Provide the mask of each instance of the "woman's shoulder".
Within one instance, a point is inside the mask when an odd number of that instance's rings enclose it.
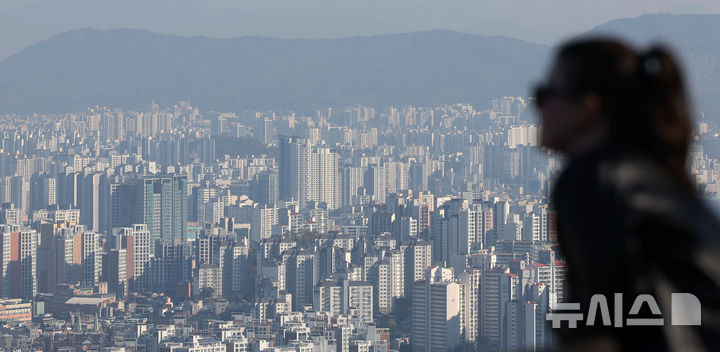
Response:
[[[570,159],[567,166],[558,179],[558,185],[573,185],[577,188],[581,185],[592,188],[596,188],[604,192],[623,194],[631,194],[643,190],[671,194],[680,189],[681,185],[673,179],[667,171],[658,162],[648,155],[631,148],[625,148],[621,146],[607,145],[595,149],[583,155]]]
[[[651,222],[693,233],[712,241],[720,244],[720,222],[701,198],[699,194],[688,190],[677,180],[668,173],[665,168],[651,158],[635,153],[628,153],[623,155],[618,155],[605,159],[599,160],[594,169],[600,189],[609,194],[613,198],[632,220],[643,222]]]
[[[609,155],[605,158],[601,158],[592,166],[593,170],[596,174],[597,182],[605,186],[608,190],[629,196],[638,194],[651,193],[668,196],[679,196],[682,192],[682,185],[676,180],[657,162],[651,158],[638,153],[628,152],[626,153],[618,153]]]
[[[683,213],[683,209],[698,202],[698,196],[690,194],[657,162],[651,158],[635,151],[616,148],[604,148],[575,159],[571,160],[557,180],[553,197],[558,201],[566,198],[582,199],[589,203],[602,203],[628,212],[641,211],[652,213],[678,214]]]
[[[615,148],[598,148],[583,155],[570,159],[555,183],[554,198],[573,197],[582,197],[590,201],[589,196],[599,201],[605,199],[616,199],[621,200],[625,196],[642,189],[654,188],[658,190],[669,189],[672,185],[662,171],[660,167],[647,158],[637,153],[620,151]]]

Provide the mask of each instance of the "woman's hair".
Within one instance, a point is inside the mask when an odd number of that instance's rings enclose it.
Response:
[[[603,112],[609,122],[612,141],[637,148],[657,159],[676,177],[687,187],[692,187],[686,169],[686,164],[691,134],[691,121],[683,76],[677,60],[662,46],[653,46],[644,52],[640,52],[618,41],[607,39],[586,39],[571,42],[561,47],[558,56],[558,61],[566,70],[569,87],[575,94],[595,93],[600,97]]]

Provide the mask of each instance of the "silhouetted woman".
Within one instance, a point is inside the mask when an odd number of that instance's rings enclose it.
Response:
[[[584,319],[572,330],[565,324],[558,331],[564,350],[720,350],[720,246],[720,225],[702,202],[687,171],[687,156],[691,133],[691,121],[682,74],[676,61],[664,48],[656,47],[641,53],[620,42],[597,39],[571,42],[560,48],[546,84],[537,88],[536,99],[543,123],[541,138],[543,146],[565,153],[569,162],[556,182],[552,197],[557,216],[559,242],[568,264],[568,274],[566,302],[580,302]],[[692,293],[702,304],[701,326],[672,326],[671,293]],[[629,315],[632,304],[639,294],[650,294],[658,304],[664,320],[660,326],[628,326],[628,318],[656,318],[648,304],[644,304],[638,315]],[[602,313],[598,308],[594,326],[585,326],[591,297],[602,293],[607,299],[612,322],[603,326]],[[614,293],[623,293],[621,327],[615,327]],[[674,307],[684,313],[692,313],[685,307]]]

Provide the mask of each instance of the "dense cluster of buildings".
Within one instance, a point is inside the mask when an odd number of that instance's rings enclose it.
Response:
[[[561,158],[539,149],[529,104],[524,98],[508,97],[494,100],[488,109],[478,110],[470,105],[376,109],[362,105],[317,112],[311,116],[271,112],[220,113],[203,112],[187,103],[140,112],[95,108],[79,114],[0,116],[0,264],[0,348],[28,350],[177,351],[347,351],[538,350],[553,346],[553,333],[544,316],[564,297],[565,262],[557,250],[553,211],[547,200],[553,175],[560,169]],[[719,163],[698,144],[693,156],[693,173],[711,200],[717,198]],[[698,140],[712,140],[715,132],[703,125]]]

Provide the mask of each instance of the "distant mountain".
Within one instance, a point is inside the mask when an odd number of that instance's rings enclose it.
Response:
[[[262,37],[242,37],[230,39],[170,36],[139,30],[101,30],[85,29],[63,33],[33,45],[0,62],[0,112],[57,112],[85,110],[88,106],[101,105],[133,109],[146,109],[153,99],[161,105],[170,105],[182,100],[190,101],[204,109],[239,112],[248,109],[283,109],[308,112],[316,109],[360,103],[381,107],[392,105],[432,105],[446,103],[466,102],[483,107],[494,97],[508,95],[527,95],[529,84],[543,76],[552,48],[504,37],[490,37],[440,30],[400,34],[330,39],[282,39]],[[591,30],[587,34],[617,34],[641,45],[661,36],[684,58],[698,110],[709,120],[720,123],[720,39],[720,15],[646,15],[635,18],[612,21]]]
[[[626,39],[642,48],[654,43],[662,43],[677,53],[683,62],[685,71],[689,77],[691,91],[696,104],[695,109],[697,114],[704,113],[707,120],[720,124],[720,15],[687,15],[658,14],[641,16],[636,18],[615,20],[592,29],[588,34],[599,35],[610,35],[619,36]]]
[[[30,46],[0,63],[0,112],[42,112],[79,111],[95,105],[138,109],[148,107],[153,99],[161,105],[187,100],[204,108],[222,111],[239,111],[247,109],[288,109],[302,111],[359,103],[380,106],[412,104],[419,105],[465,102],[486,106],[491,97],[507,95],[525,95],[531,77],[539,77],[548,52],[547,47],[502,37],[489,37],[439,30],[402,34],[317,40],[250,37],[219,39],[163,35],[141,30],[101,30],[83,29],[64,33]]]

